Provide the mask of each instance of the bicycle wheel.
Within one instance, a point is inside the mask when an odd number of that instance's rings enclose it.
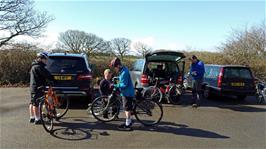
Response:
[[[172,86],[169,91],[168,94],[168,96],[170,103],[175,104],[179,104],[180,100],[180,97],[182,93],[180,92],[182,92],[178,87],[174,86]]]
[[[144,92],[143,95],[146,100],[147,98],[152,99],[160,103],[161,103],[163,96],[163,95],[159,88],[157,87],[152,86],[148,87]]]
[[[70,101],[68,97],[66,96],[62,97],[58,97],[58,102],[59,102],[57,106],[56,104],[56,114],[57,112],[56,116],[58,119],[62,118],[67,112],[69,108]]]
[[[163,110],[161,105],[157,102],[152,100],[146,99],[145,100],[139,101],[137,101],[135,106],[134,109],[135,116],[137,120],[141,123],[146,126],[151,126],[159,123],[161,120],[163,116]]]
[[[262,94],[258,94],[257,96],[256,94],[258,101],[259,104],[263,104],[265,101],[264,96]]]
[[[91,112],[94,117],[98,120],[104,122],[108,122],[113,120],[118,116],[120,109],[120,102],[117,100],[110,101],[108,105],[108,96],[102,96],[97,98],[96,98],[91,105]]]
[[[53,118],[51,114],[51,112],[49,108],[47,103],[44,101],[43,100],[40,104],[40,116],[42,123],[42,124],[44,128],[47,132],[51,133],[53,129]]]

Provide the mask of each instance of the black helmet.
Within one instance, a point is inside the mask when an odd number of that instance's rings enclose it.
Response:
[[[112,67],[118,67],[116,66],[121,65],[121,62],[119,58],[114,58],[111,62],[109,66]]]

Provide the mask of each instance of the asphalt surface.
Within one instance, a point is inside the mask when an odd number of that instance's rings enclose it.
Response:
[[[79,100],[71,102],[71,108],[65,116],[60,122],[56,122],[55,130],[53,134],[47,134],[41,125],[36,126],[28,122],[28,110],[29,92],[27,88],[9,88],[7,89],[0,89],[0,137],[1,149],[14,148],[51,148],[122,148],[208,148],[212,149],[217,148],[266,148],[266,106],[257,104],[255,98],[250,97],[245,101],[238,101],[228,97],[222,99],[206,100],[202,100],[202,106],[196,109],[190,106],[191,98],[189,94],[183,96],[181,104],[177,105],[164,104],[164,117],[159,125],[152,127],[145,127],[136,122],[133,127],[134,131],[128,132],[118,131],[117,127],[122,121],[116,121],[108,123],[102,123],[98,122],[89,115],[86,110],[86,103]]]

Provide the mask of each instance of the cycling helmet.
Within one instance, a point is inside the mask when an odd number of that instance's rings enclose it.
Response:
[[[37,53],[37,57],[43,59],[48,59],[48,53],[46,52],[39,52],[41,53]]]
[[[109,66],[112,67],[118,67],[116,66],[121,65],[121,62],[119,58],[114,58],[111,62]]]

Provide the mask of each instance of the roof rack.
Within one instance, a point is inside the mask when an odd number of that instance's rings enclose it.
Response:
[[[64,53],[66,55],[70,53],[70,51],[69,50],[65,50]]]

